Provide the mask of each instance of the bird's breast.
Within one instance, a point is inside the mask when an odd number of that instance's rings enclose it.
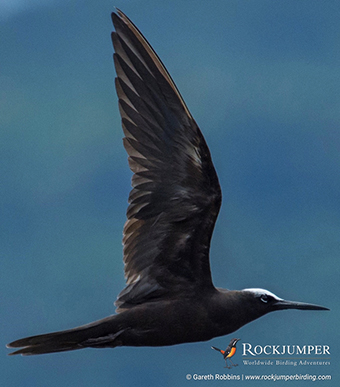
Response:
[[[140,346],[156,346],[171,345],[188,342],[204,341],[209,340],[218,335],[218,330],[216,324],[209,315],[209,309],[203,304],[190,300],[180,299],[182,300],[160,301],[147,303],[133,308],[120,314],[125,328],[127,328],[123,337],[123,345]]]

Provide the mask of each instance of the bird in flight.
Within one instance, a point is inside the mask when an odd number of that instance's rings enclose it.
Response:
[[[126,285],[115,302],[117,313],[95,322],[68,330],[24,338],[8,344],[8,348],[20,348],[10,354],[32,355],[73,350],[91,347],[98,348],[122,346],[163,346],[191,342],[204,341],[233,332],[248,323],[270,312],[283,309],[328,310],[323,306],[283,300],[267,290],[256,288],[237,291],[216,288],[212,282],[209,258],[210,241],[221,204],[221,189],[208,147],[201,132],[168,72],[155,52],[137,28],[122,11],[118,10],[111,15],[115,31],[111,33],[114,50],[114,62],[117,75],[115,82],[124,134],[124,146],[128,154],[129,166],[133,173],[131,190],[128,201],[127,218],[123,231],[124,257]]]

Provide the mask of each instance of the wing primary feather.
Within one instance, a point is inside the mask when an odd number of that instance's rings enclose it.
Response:
[[[123,233],[123,245],[126,286],[119,295],[116,304],[118,312],[144,302],[175,297],[179,295],[192,294],[196,295],[202,290],[214,289],[211,278],[209,256],[210,241],[221,202],[221,192],[217,176],[204,138],[167,70],[157,55],[138,29],[121,11],[117,9],[117,14],[111,15],[115,30],[112,34],[112,40],[115,52],[114,59],[117,76],[115,81],[124,135],[124,146],[128,154],[129,165],[133,173],[131,190],[128,201],[127,219]]]

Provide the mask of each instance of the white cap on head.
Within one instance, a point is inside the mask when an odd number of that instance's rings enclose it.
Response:
[[[283,299],[277,296],[271,292],[265,289],[259,288],[248,288],[246,289],[241,290],[244,291],[250,292],[256,295],[260,296],[265,294],[274,298],[278,300],[282,300]]]

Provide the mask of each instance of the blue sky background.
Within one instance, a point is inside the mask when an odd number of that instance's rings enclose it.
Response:
[[[327,344],[331,346],[333,367],[268,367],[239,367],[231,373],[304,373],[331,374],[335,385],[340,346],[338,333],[340,228],[340,107],[339,80],[340,8],[338,1],[297,0],[143,1],[7,0],[0,3],[1,68],[0,75],[0,184],[1,328],[0,384],[6,386],[160,386],[187,385],[186,373],[225,373],[223,360],[210,346],[225,347],[233,336],[254,344]],[[331,312],[288,311],[273,313],[242,328],[236,333],[207,342],[160,348],[119,348],[111,350],[87,350],[27,358],[6,356],[5,344],[20,337],[70,328],[114,313],[113,301],[124,285],[121,240],[131,176],[121,141],[122,136],[113,79],[110,13],[115,6],[123,10],[142,31],[166,65],[205,136],[211,151],[223,191],[223,203],[212,242],[211,261],[213,277],[216,286],[238,289],[263,286],[284,298],[321,304],[332,308]],[[240,345],[234,361],[242,363]]]

